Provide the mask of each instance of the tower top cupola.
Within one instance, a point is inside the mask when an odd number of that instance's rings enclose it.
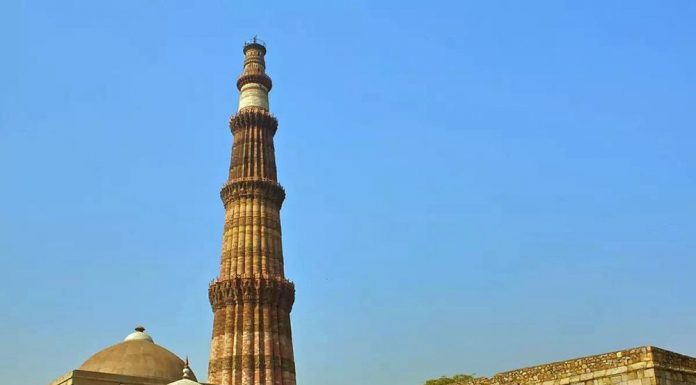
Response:
[[[265,61],[266,48],[265,43],[256,37],[245,43],[243,50],[244,55],[243,70],[237,81],[237,87],[240,92],[239,99],[238,111],[247,108],[260,108],[268,111],[269,107],[268,94],[272,87],[272,82],[269,76],[265,72],[266,68]]]

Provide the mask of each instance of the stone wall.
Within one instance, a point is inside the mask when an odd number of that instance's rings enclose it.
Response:
[[[165,385],[170,381],[141,377],[113,374],[78,370],[73,370],[60,377],[53,381],[50,385]]]
[[[691,357],[665,350],[653,347],[652,349],[656,370],[657,385],[696,385],[696,358]]]
[[[80,370],[72,370],[50,383],[49,385],[165,385],[171,382],[166,380],[151,378],[105,373],[95,372]],[[211,385],[209,384],[201,383],[201,385]]]
[[[696,358],[683,355],[650,346],[645,346],[626,350],[557,362],[521,369],[499,373],[489,378],[477,378],[469,385],[696,385]]]

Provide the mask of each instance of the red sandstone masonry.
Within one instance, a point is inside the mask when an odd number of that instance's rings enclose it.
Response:
[[[289,315],[294,301],[294,285],[284,277],[280,217],[279,212],[286,194],[277,180],[273,139],[278,123],[268,110],[267,92],[272,86],[271,80],[265,73],[265,47],[255,42],[245,45],[244,71],[238,82],[240,93],[240,109],[229,121],[234,140],[228,179],[220,194],[226,211],[221,254],[220,275],[209,287],[209,299],[214,312],[214,323],[208,372],[209,382],[221,385],[295,385],[295,368]]]

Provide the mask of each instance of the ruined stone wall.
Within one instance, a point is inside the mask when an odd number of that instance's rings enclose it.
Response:
[[[489,378],[477,378],[469,385],[696,385],[696,358],[678,354],[650,346],[646,346],[598,355],[580,358],[499,373]]]
[[[696,358],[683,355],[657,348],[652,348],[653,358],[656,368],[655,372],[657,379],[657,385],[696,385]]]

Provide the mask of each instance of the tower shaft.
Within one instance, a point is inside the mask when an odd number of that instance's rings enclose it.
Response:
[[[208,383],[222,385],[296,385],[290,321],[290,313],[294,300],[294,285],[285,278],[281,236],[280,211],[285,194],[277,179],[273,138],[277,128],[277,120],[269,112],[268,94],[273,84],[265,72],[265,47],[255,40],[244,47],[244,69],[236,84],[240,92],[238,112],[229,121],[234,138],[228,179],[221,191],[225,214],[220,271],[218,278],[209,286],[209,298],[214,314],[214,319],[208,376]]]

